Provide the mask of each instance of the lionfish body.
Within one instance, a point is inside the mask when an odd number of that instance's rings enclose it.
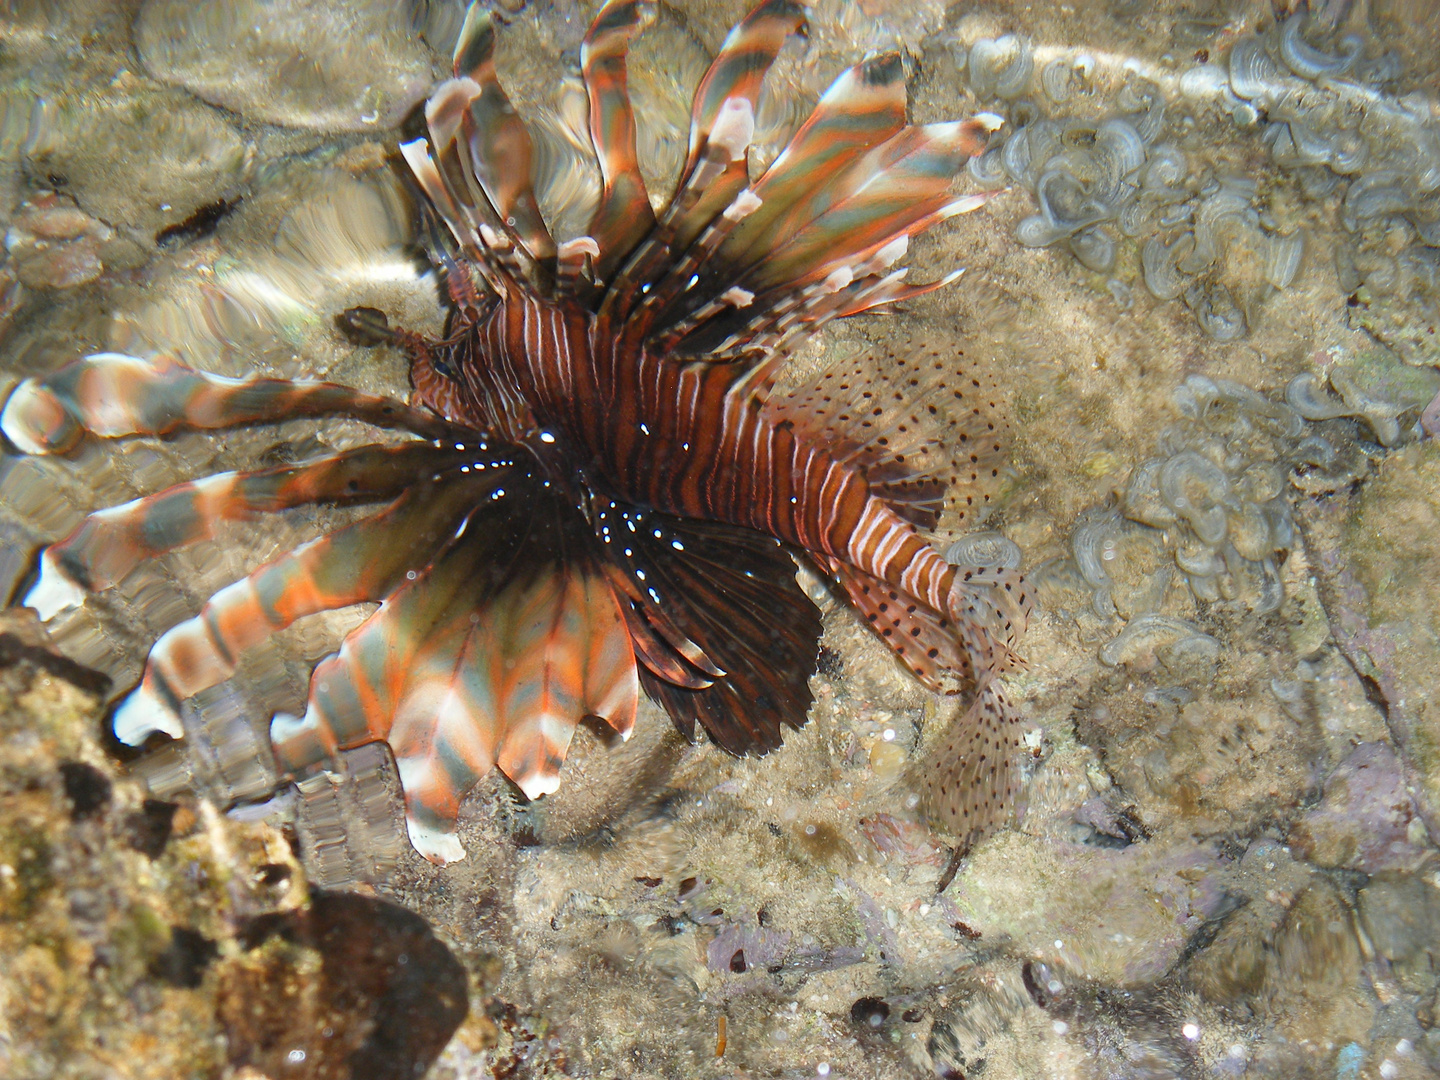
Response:
[[[306,615],[368,601],[380,606],[314,671],[304,716],[275,715],[270,734],[283,772],[296,780],[322,772],[339,751],[383,739],[394,750],[416,849],[439,863],[464,856],[454,830],[461,798],[495,766],[531,797],[554,791],[574,726],[589,715],[628,736],[642,689],[690,736],[698,724],[731,753],[766,752],[806,719],[820,627],[817,613],[796,581],[793,551],[834,579],[902,661],[931,687],[969,686],[974,698],[935,762],[931,807],[967,837],[993,823],[1015,784],[1015,720],[998,687],[1030,609],[1024,579],[1009,569],[948,566],[918,529],[935,526],[948,488],[963,511],[989,499],[1001,469],[991,391],[935,348],[892,357],[878,379],[842,370],[788,393],[775,389],[786,357],[820,325],[944,285],[911,286],[894,266],[915,234],[982,201],[953,195],[953,179],[988,130],[985,122],[908,126],[899,57],[876,56],[843,73],[773,164],[752,181],[747,162],[761,80],[785,39],[803,28],[803,10],[786,0],[765,0],[734,29],[695,94],[689,154],[674,196],[656,213],[637,166],[624,58],[647,13],[636,0],[610,0],[591,26],[581,55],[603,188],[587,237],[554,241],[529,183],[530,139],[494,75],[492,24],[472,6],[455,51],[454,74],[427,104],[429,136],[401,147],[420,187],[454,244],[441,258],[454,309],[446,338],[432,342],[352,312],[352,325],[409,350],[415,395],[409,406],[323,382],[219,379],[173,361],[98,354],[16,389],[0,423],[23,451],[64,451],[86,432],[107,437],[341,414],[421,435],[259,472],[220,474],[95,514],[44,553],[27,603],[47,618],[120,580],[142,560],[212,536],[218,523],[313,502],[381,502],[380,511],[274,559],[221,592],[154,644],[141,681],[115,711],[116,735],[135,744],[157,731],[181,737],[181,703],[234,675],[240,653]],[[948,446],[926,432],[935,416],[953,425]]]

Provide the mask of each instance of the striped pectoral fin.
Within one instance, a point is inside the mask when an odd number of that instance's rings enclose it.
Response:
[[[624,601],[616,595],[601,575],[592,571],[581,576],[580,612],[586,629],[580,702],[585,715],[599,717],[622,739],[628,739],[633,731],[638,704],[639,690],[635,651],[621,606]]]
[[[311,694],[304,717],[277,714],[271,724],[271,739],[279,766],[297,780],[329,765],[340,750],[379,740],[387,740],[394,754],[406,804],[407,827],[413,844],[425,858],[444,864],[464,858],[464,851],[454,834],[459,805],[465,793],[493,766],[493,738],[487,745],[486,728],[493,734],[494,724],[453,699],[457,664],[466,636],[449,628],[436,628],[426,637],[369,622],[350,636],[339,653],[318,664],[312,677]]]
[[[367,446],[296,465],[246,472],[223,473],[174,486],[154,495],[90,514],[70,535],[41,552],[38,582],[24,600],[47,621],[79,594],[78,590],[99,591],[115,585],[141,562],[213,537],[221,522],[239,520],[314,502],[370,500],[393,496],[422,477],[454,461],[455,451],[417,442],[390,446]]]
[[[172,627],[152,647],[139,685],[121,702],[114,715],[115,736],[125,743],[138,744],[157,730],[180,738],[179,703],[232,676],[242,652],[307,615],[369,601],[384,600],[403,579],[409,566],[426,564],[487,486],[500,481],[498,476],[481,483],[433,485],[423,480],[384,511],[286,553],[215,594],[194,617]]]
[[[533,579],[512,585],[490,601],[484,616],[502,630],[492,654],[503,730],[496,758],[500,767],[531,799],[554,791],[576,726],[585,716],[598,716],[624,738],[633,728],[639,690],[634,647],[618,600],[604,575],[584,564],[555,563],[540,569]]]
[[[603,181],[602,197],[588,230],[601,248],[595,271],[601,280],[608,279],[618,261],[628,254],[656,224],[648,193],[638,165],[635,120],[627,86],[627,53],[632,40],[653,18],[653,4],[640,0],[610,0],[595,18],[582,44],[581,63],[589,101],[589,127]]]
[[[872,147],[893,136],[905,126],[906,96],[903,67],[898,55],[892,53],[870,58],[844,72],[825,93],[800,129],[753,187],[762,207],[728,238],[714,260],[715,270],[735,272],[758,260],[814,218],[826,205],[826,181]]]
[[[941,219],[980,205],[974,199],[954,198],[951,191],[965,161],[982,148],[987,125],[974,120],[905,128],[852,163],[815,196],[813,206],[819,213],[753,267],[739,283],[756,292],[821,280],[840,266],[851,266],[885,246],[917,234]]]
[[[270,734],[280,769],[297,779],[327,766],[337,751],[386,740],[395,754],[416,846],[428,858],[449,860],[464,855],[452,833],[460,796],[493,765],[498,726],[494,710],[487,704],[490,682],[474,678],[467,662],[475,645],[476,627],[470,616],[483,602],[492,580],[487,572],[497,551],[479,529],[466,532],[420,573],[399,585],[372,615],[346,637],[339,651],[319,663],[312,673],[306,711],[301,719],[277,714]]]
[[[1021,719],[998,684],[993,678],[981,684],[971,705],[956,718],[919,769],[918,783],[922,790],[922,805],[927,817],[956,836],[965,850],[1011,818],[1020,807],[1023,776]]]
[[[464,858],[464,850],[454,832],[461,802],[478,781],[493,769],[502,733],[492,669],[483,653],[496,644],[470,617],[473,613],[462,606],[453,613],[446,626],[435,631],[407,677],[388,740],[395,756],[406,801],[407,826],[413,846],[426,858],[441,865]]]
[[[687,662],[651,625],[637,607],[630,605],[625,610],[625,618],[635,655],[643,667],[642,676],[648,675],[685,689],[701,689],[713,685],[714,678],[706,675]],[[685,730],[687,737],[693,732]]]
[[[603,570],[618,596],[630,603],[625,612],[632,635],[637,638],[636,651],[642,655],[654,673],[681,686],[709,686],[711,679],[726,674],[705,652],[680,629],[662,601],[652,594],[645,581],[648,566],[642,550],[637,557],[633,543],[628,550],[607,545],[610,556]],[[674,658],[684,662],[677,665]]]
[[[29,453],[63,452],[74,446],[85,432],[108,438],[145,434],[165,434],[184,428],[207,430],[325,415],[347,416],[383,427],[401,427],[430,436],[449,435],[449,425],[398,401],[363,393],[342,385],[318,381],[259,378],[233,379],[202,372],[165,355],[146,360],[121,354],[101,353],[73,362],[43,380],[27,379],[14,390],[0,415],[0,430],[20,449]]]

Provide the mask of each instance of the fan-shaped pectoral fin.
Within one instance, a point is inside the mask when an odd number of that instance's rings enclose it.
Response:
[[[80,590],[97,591],[113,587],[142,562],[214,537],[221,522],[241,520],[310,503],[365,501],[391,497],[455,461],[456,452],[417,442],[390,446],[366,446],[294,465],[247,472],[219,473],[88,515],[68,536],[41,552],[38,580],[24,601],[47,620],[69,606]]]
[[[384,427],[402,427],[431,437],[450,434],[449,425],[398,401],[323,381],[258,378],[233,379],[202,372],[165,355],[146,360],[116,353],[98,353],[71,363],[44,379],[24,379],[10,396],[0,414],[0,429],[16,447],[28,453],[66,452],[87,432],[106,438],[145,434],[166,434],[183,428],[209,430],[317,416],[346,416]]]
[[[172,627],[152,647],[139,685],[120,703],[114,715],[114,733],[124,743],[135,745],[157,731],[181,737],[179,705],[187,698],[232,676],[242,652],[308,615],[366,601],[384,601],[404,580],[409,567],[426,565],[484,493],[505,479],[500,471],[442,484],[423,479],[382,512],[287,552],[216,593],[195,616]]]

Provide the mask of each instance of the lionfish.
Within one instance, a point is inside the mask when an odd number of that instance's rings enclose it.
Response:
[[[216,594],[152,645],[140,680],[112,713],[115,736],[137,746],[156,733],[182,738],[181,703],[233,676],[243,651],[309,615],[367,602],[379,606],[313,669],[304,715],[274,714],[270,735],[282,776],[297,781],[332,766],[340,751],[383,740],[395,755],[413,847],[437,864],[464,857],[455,829],[461,799],[496,766],[530,799],[554,791],[576,724],[597,717],[622,738],[630,735],[642,689],[693,739],[697,725],[731,754],[766,753],[806,720],[820,632],[819,613],[796,580],[797,557],[830,579],[925,685],[973,693],[932,766],[930,808],[964,838],[996,821],[1017,783],[1018,724],[999,684],[1032,605],[1024,579],[1012,569],[950,566],[925,537],[947,504],[974,518],[997,490],[1003,464],[994,389],[938,347],[878,356],[879,373],[846,366],[785,392],[776,383],[797,347],[826,322],[918,296],[955,279],[909,285],[898,263],[914,235],[985,201],[953,193],[955,178],[998,120],[908,125],[901,57],[876,54],[842,73],[768,168],[752,180],[748,163],[762,81],[787,37],[805,31],[805,9],[790,0],[763,0],[730,33],[694,95],[687,156],[674,194],[657,212],[637,163],[636,125],[627,90],[627,48],[652,15],[642,0],[609,0],[589,28],[580,54],[602,190],[586,235],[556,242],[540,210],[531,178],[532,141],[496,77],[492,20],[472,4],[453,54],[453,74],[427,100],[427,135],[399,147],[429,208],[449,235],[437,258],[452,304],[443,340],[394,329],[370,308],[347,312],[351,329],[407,350],[414,393],[408,404],[323,381],[217,377],[163,356],[92,355],[16,388],[0,416],[2,432],[25,453],[65,453],[86,434],[110,438],[271,423],[301,417],[346,417],[415,435],[257,471],[219,473],[93,514],[42,553],[25,603],[46,619],[119,582],[144,560],[213,537],[219,524],[313,503],[378,503],[378,511],[278,556]],[[939,416],[950,440],[926,434]]]

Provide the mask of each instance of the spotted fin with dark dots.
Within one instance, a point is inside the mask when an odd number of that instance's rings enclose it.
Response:
[[[861,616],[907,668],[931,689],[941,692],[955,692],[960,686],[973,685],[973,667],[968,653],[947,616],[935,613],[920,601],[889,584],[848,566],[841,565],[836,568],[837,578]]]
[[[1015,813],[1023,779],[1022,756],[1023,723],[996,680],[986,680],[977,691],[973,703],[955,719],[930,756],[920,765],[919,784],[922,790],[922,805],[927,815],[958,838],[964,850],[1007,821]]]

